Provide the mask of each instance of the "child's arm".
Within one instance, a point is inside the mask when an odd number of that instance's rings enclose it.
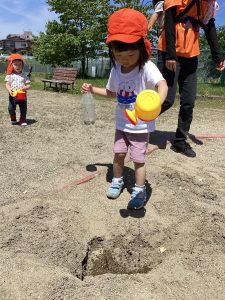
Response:
[[[162,16],[164,9],[164,1],[157,1],[157,2],[154,7],[154,12],[151,16],[149,20],[148,26],[148,30],[151,31],[156,22],[159,18],[161,16]]]
[[[30,89],[30,84],[25,84],[22,89],[25,91],[29,89]]]
[[[10,82],[6,82],[6,88],[10,95],[12,96],[11,83]]]
[[[30,84],[31,80],[30,82],[30,77],[27,75],[25,75],[24,78],[24,85],[22,89],[25,91],[29,90],[31,86]],[[31,70],[30,73],[31,75]]]
[[[160,15],[160,13],[156,13],[156,12],[152,14],[149,20],[148,25],[148,31],[151,31],[153,27],[158,19]]]
[[[160,80],[156,85],[156,89],[160,96],[161,104],[164,102],[167,96],[168,88],[166,81],[167,80]]]
[[[114,98],[116,97],[116,93],[112,92],[105,88],[101,88],[92,86],[92,84],[86,83],[84,83],[81,88],[81,92],[84,93],[91,92],[93,94],[105,97]]]

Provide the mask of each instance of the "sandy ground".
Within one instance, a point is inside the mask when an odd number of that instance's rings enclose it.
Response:
[[[134,212],[127,210],[130,189],[134,180],[133,164],[127,161],[124,174],[126,187],[118,200],[108,200],[105,195],[112,177],[112,147],[114,135],[114,103],[110,101],[96,101],[97,122],[89,127],[83,124],[80,107],[81,103],[80,97],[47,91],[29,91],[28,127],[24,128],[10,124],[7,112],[7,94],[2,86],[0,93],[0,182],[1,186],[0,203],[0,300],[50,299],[109,300],[135,299],[142,300],[224,299],[225,287],[225,138],[201,139],[203,146],[191,140],[191,144],[198,154],[194,159],[187,158],[170,150],[170,140],[176,127],[177,117],[177,109],[173,109],[161,116],[157,123],[157,131],[151,136],[149,151],[159,148],[147,156],[147,179],[148,201],[144,209]],[[191,133],[225,133],[225,110],[207,109],[196,109]]]

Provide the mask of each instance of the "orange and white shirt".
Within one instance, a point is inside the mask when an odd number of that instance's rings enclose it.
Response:
[[[175,22],[175,39],[176,55],[183,57],[188,57],[186,58],[197,56],[200,54],[199,41],[199,32],[195,29],[191,23],[188,31],[185,23],[181,22]],[[185,15],[186,16],[193,18],[197,21],[203,21],[209,10],[211,2],[216,2],[213,0],[199,0],[200,7],[199,12],[199,17],[198,14],[198,10],[196,2]],[[172,7],[176,6],[176,16],[183,12],[186,7],[190,4],[192,0],[164,0],[164,7],[165,11]],[[166,46],[165,27],[158,41],[158,50],[166,52]],[[209,16],[209,19],[213,17],[213,13],[212,16]]]

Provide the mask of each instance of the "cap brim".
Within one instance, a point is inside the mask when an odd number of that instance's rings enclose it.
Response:
[[[119,34],[111,34],[113,35],[109,35],[106,40],[106,44],[107,44],[113,41],[118,41],[126,43],[134,43],[141,39],[143,37],[133,35]]]

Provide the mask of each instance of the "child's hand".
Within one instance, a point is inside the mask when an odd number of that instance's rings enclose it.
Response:
[[[81,93],[93,92],[91,91],[93,91],[93,87],[92,84],[87,83],[83,83],[82,87],[81,88]]]
[[[27,90],[31,87],[29,85],[25,85],[21,88],[25,91]]]

